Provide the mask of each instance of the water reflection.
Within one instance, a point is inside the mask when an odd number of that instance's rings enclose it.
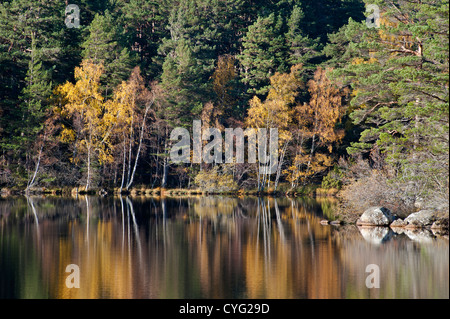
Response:
[[[388,241],[393,237],[394,233],[389,227],[370,227],[358,226],[358,228],[361,234],[366,241],[373,244],[378,245],[379,245]]]
[[[421,243],[433,243],[434,241],[435,235],[430,231],[426,229],[412,229],[396,228],[395,231],[399,234],[405,234],[409,238],[414,241]]]
[[[333,202],[324,200],[300,199],[206,197],[184,198],[117,198],[79,197],[75,199],[33,197],[0,199],[0,298],[449,298],[449,240],[434,236],[419,240],[410,234],[395,234],[389,228],[375,229],[358,228],[354,226],[338,227],[322,226],[319,221],[332,212]],[[367,264],[378,264],[381,272],[380,289],[368,289],[365,285]],[[65,286],[66,268],[70,263],[80,266],[80,289],[70,289]]]

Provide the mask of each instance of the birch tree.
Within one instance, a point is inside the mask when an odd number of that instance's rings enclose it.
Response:
[[[107,125],[110,129],[109,134],[114,134],[119,142],[116,147],[122,161],[122,174],[120,189],[120,193],[124,187],[127,191],[132,186],[141,154],[144,147],[144,140],[146,133],[148,118],[153,115],[152,106],[154,102],[154,95],[147,89],[141,76],[139,67],[135,67],[128,81],[123,81],[116,89],[114,95],[114,99],[107,102],[106,105],[105,121],[111,123]]]
[[[303,85],[298,76],[302,66],[298,65],[292,67],[290,73],[282,74],[277,72],[270,79],[271,84],[267,98],[263,103],[256,95],[250,102],[250,107],[246,121],[247,126],[254,128],[274,128],[278,129],[279,143],[278,147],[280,149],[276,176],[275,179],[275,190],[277,189],[280,176],[281,176],[281,168],[283,165],[287,147],[292,138],[292,134],[290,133],[290,129],[293,123],[293,107],[299,88]],[[258,177],[258,189],[263,190],[266,182],[270,186],[270,175],[265,167],[266,171],[259,172]],[[258,165],[259,171],[262,167]]]
[[[71,121],[63,129],[61,133],[61,141],[68,143],[74,143],[74,151],[72,160],[76,163],[83,161],[86,166],[86,171],[85,191],[88,191],[91,185],[92,175],[92,165],[96,159],[101,163],[108,162],[112,160],[108,143],[107,127],[104,122],[105,114],[105,110],[104,99],[100,92],[99,80],[103,72],[103,66],[100,64],[94,64],[88,60],[84,60],[80,67],[75,68],[75,74],[76,84],[67,82],[57,88],[57,92],[63,99],[61,110],[62,116]]]

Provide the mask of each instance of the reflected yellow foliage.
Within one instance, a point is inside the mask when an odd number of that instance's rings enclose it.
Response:
[[[38,255],[40,276],[34,276],[33,280],[40,278],[50,298],[72,299],[111,298],[284,298],[328,298],[410,296],[409,286],[416,296],[433,294],[426,282],[414,283],[414,274],[426,268],[429,261],[437,261],[432,266],[435,274],[428,274],[427,282],[435,282],[436,276],[448,279],[448,242],[432,250],[414,243],[402,241],[381,247],[374,246],[364,240],[356,229],[320,225],[320,211],[333,210],[333,203],[327,199],[251,198],[232,198],[212,196],[185,198],[140,198],[136,201],[121,197],[103,206],[97,201],[84,198],[72,201],[81,211],[81,217],[67,222],[45,219],[30,230],[32,242]],[[385,287],[377,293],[369,293],[365,286],[365,265],[376,262],[387,272],[383,279]],[[77,264],[80,269],[80,288],[67,288],[65,282],[68,275],[65,271],[68,264]],[[403,289],[395,286],[395,279],[402,281]],[[5,223],[1,225],[3,233],[8,229]],[[27,287],[35,283],[27,282],[22,286]],[[39,217],[40,206],[36,205]]]

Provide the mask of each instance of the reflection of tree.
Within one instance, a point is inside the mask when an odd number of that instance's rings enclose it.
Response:
[[[194,201],[193,206],[193,210],[196,216],[208,217],[211,219],[215,219],[221,216],[227,216],[232,215],[235,211],[236,207],[238,203],[238,199],[236,198],[213,196],[206,196],[198,198]]]
[[[40,258],[41,250],[36,249],[36,245],[39,241],[40,226],[37,217],[37,210],[34,198],[29,198],[23,197],[12,203],[8,200],[0,200],[0,298],[48,298],[47,286],[42,280],[42,268],[40,264]]]
[[[40,238],[39,221],[38,216],[35,205],[34,198],[29,196],[26,196],[28,203],[32,211],[34,218],[36,229],[36,234],[37,240],[39,243]]]
[[[347,298],[420,298],[448,298],[449,284],[449,257],[448,240],[442,239],[435,239],[433,243],[420,243],[410,240],[405,234],[399,235],[391,240],[376,243],[367,241],[361,237],[364,237],[356,230],[350,233],[345,229],[336,234],[340,242],[340,255],[341,265],[347,269],[349,273],[356,275],[346,278]],[[377,264],[380,268],[380,289],[360,289],[365,286],[365,280],[368,275],[365,271],[368,264]]]
[[[258,234],[262,231],[262,237],[249,234],[246,250],[246,280],[249,298],[331,298],[340,297],[340,292],[337,270],[335,266],[338,257],[330,239],[330,229],[321,227],[318,221],[319,217],[307,210],[296,201],[287,199],[288,203],[280,210],[279,199],[265,200],[260,199],[258,205]],[[321,249],[316,253],[316,242],[325,240],[325,245],[321,244]],[[271,208],[273,204],[275,212],[275,218],[271,219]],[[323,295],[318,295],[318,291]]]
[[[138,222],[136,204],[129,198],[117,198],[120,208],[116,211],[115,206],[92,198],[79,198],[76,205],[66,206],[68,210],[76,208],[81,216],[65,224],[46,220],[40,221],[41,232],[49,234],[66,234],[62,236],[45,236],[39,244],[41,248],[43,281],[49,283],[50,296],[60,298],[190,298],[209,297],[215,298],[238,297],[262,297],[287,298],[296,297],[301,281],[291,278],[295,274],[296,260],[303,251],[297,240],[304,240],[308,233],[305,229],[304,219],[312,218],[307,211],[299,212],[299,207],[291,201],[268,199],[254,199],[255,205],[238,205],[238,200],[216,197],[189,199],[184,202],[162,198],[146,204],[139,203],[139,213],[148,219]],[[67,289],[64,284],[66,276],[65,267],[73,263],[80,266],[81,289]],[[147,224],[148,236],[141,236],[142,222]],[[155,214],[145,215],[144,207],[151,207]],[[312,220],[310,225],[319,225]]]
[[[275,209],[276,215],[277,224],[279,231],[280,237],[284,245],[285,241],[285,237],[283,225],[281,222],[281,218],[280,211],[278,206],[277,199],[274,200],[275,205]]]
[[[135,236],[136,241],[139,255],[139,261],[140,261],[139,265],[143,264],[142,263],[142,251],[141,242],[139,234],[138,226],[137,224],[135,215],[132,201],[131,201],[128,196],[126,199],[127,205],[127,216],[130,214],[131,214]]]
[[[156,198],[140,201],[129,198],[101,199],[93,197],[62,201],[45,201],[31,197],[21,202],[8,219],[0,224],[0,288],[7,286],[9,296],[24,297],[42,296],[53,298],[316,298],[370,297],[364,287],[366,263],[379,262],[382,269],[394,261],[396,265],[387,278],[389,284],[378,296],[388,296],[389,288],[397,295],[412,297],[412,292],[391,287],[397,278],[417,296],[427,296],[435,294],[425,286],[427,282],[446,282],[435,278],[448,278],[448,262],[441,259],[448,255],[448,246],[421,246],[412,242],[405,236],[399,247],[394,247],[393,240],[376,248],[366,243],[358,232],[320,225],[321,214],[320,205],[313,201],[282,198],[246,198],[242,200],[217,197],[203,198]],[[81,289],[65,288],[65,267],[72,263],[80,266]],[[426,280],[411,286],[413,275],[427,270],[431,262],[434,273],[426,276]],[[16,217],[22,209],[26,213],[23,226],[18,227]],[[407,265],[407,270],[401,272],[398,265]],[[348,272],[360,275],[352,277],[347,276]],[[65,213],[54,212],[56,206]],[[7,293],[0,290],[0,297]],[[0,212],[4,210],[0,201]]]
[[[59,240],[59,250],[53,253],[59,256],[60,277],[55,280],[52,278],[55,297],[60,298],[136,298],[134,289],[143,286],[146,276],[141,267],[142,253],[141,241],[133,205],[130,201],[126,200],[127,213],[124,213],[124,202],[120,197],[121,209],[119,217],[107,220],[88,220],[92,210],[90,199],[86,198],[86,218],[85,225],[76,221],[68,227],[69,236]],[[65,287],[64,282],[66,274],[64,270],[67,265],[73,263],[79,265],[81,277],[81,289],[69,289]],[[139,279],[134,275],[139,274]]]

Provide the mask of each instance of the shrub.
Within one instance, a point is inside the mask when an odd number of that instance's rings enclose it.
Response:
[[[336,167],[328,173],[323,179],[321,184],[321,188],[326,189],[335,189],[340,190],[342,187],[342,183],[343,185],[342,179],[343,175],[337,167]]]
[[[386,172],[377,170],[372,170],[369,175],[363,176],[349,184],[343,187],[340,193],[348,209],[354,210],[360,213],[371,206],[383,206],[389,209],[394,213],[401,217],[405,217],[410,213],[414,211],[414,197],[405,193],[401,184],[392,180]]]
[[[195,184],[199,186],[200,189],[207,192],[229,192],[234,191],[238,189],[238,185],[234,180],[232,175],[226,171],[222,170],[217,166],[208,171],[204,170],[200,171],[195,178]]]

